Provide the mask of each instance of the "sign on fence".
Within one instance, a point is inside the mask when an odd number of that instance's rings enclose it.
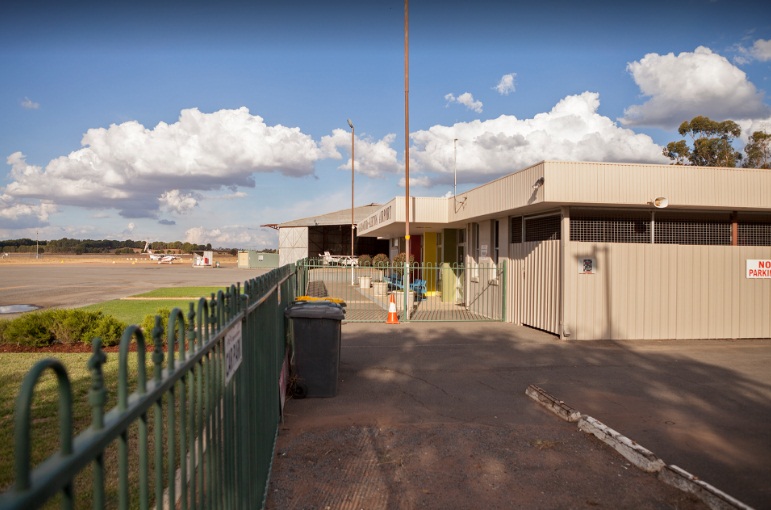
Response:
[[[225,336],[225,371],[226,385],[230,382],[235,373],[238,369],[242,360],[242,324],[239,320],[233,327],[228,330]]]

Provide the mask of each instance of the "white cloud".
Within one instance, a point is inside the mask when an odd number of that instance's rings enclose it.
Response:
[[[277,235],[276,231],[268,228],[254,229],[249,226],[243,225],[229,225],[211,229],[203,227],[194,227],[185,231],[185,242],[196,244],[210,244],[214,247],[245,248],[275,248],[277,245]]]
[[[643,104],[629,107],[620,122],[625,125],[644,125],[671,128],[698,115],[703,115],[719,120],[730,118],[754,118],[768,116],[770,109],[763,102],[763,95],[747,78],[746,74],[726,59],[705,47],[698,47],[694,52],[660,55],[654,53],[648,54],[639,61],[628,64],[627,68],[643,95],[651,98]]]
[[[396,138],[394,134],[389,134],[379,140],[374,140],[368,137],[362,137],[356,136],[354,142],[354,150],[355,160],[354,169],[356,173],[360,173],[372,177],[379,177],[385,174],[395,173],[400,168],[396,150],[391,147]],[[335,159],[342,158],[339,149],[350,154],[351,146],[351,133],[342,129],[334,129],[332,135],[322,137],[319,145],[324,153]],[[351,167],[350,156],[347,161],[337,168],[350,171]]]
[[[531,119],[520,119],[507,115],[485,121],[475,121],[447,126],[436,126],[412,134],[411,168],[430,177],[430,184],[451,183],[453,179],[455,153],[453,140],[457,139],[457,165],[459,182],[486,182],[492,177],[500,176],[544,160],[565,160],[662,163],[669,161],[661,153],[661,148],[648,136],[620,127],[612,120],[597,113],[600,103],[598,93],[586,92],[564,98],[550,112],[538,114]],[[423,185],[429,184],[416,174],[416,181]]]
[[[6,194],[0,194],[0,229],[19,229],[28,228],[46,225],[51,214],[55,213],[57,209],[55,205],[47,201],[43,201],[35,204],[31,204],[24,201],[19,201]]]
[[[25,97],[23,101],[21,102],[21,106],[26,109],[32,109],[34,110],[39,109],[40,105],[39,103],[33,101],[26,97]]]
[[[764,119],[757,119],[753,120],[747,119],[736,120],[737,124],[741,127],[742,131],[739,140],[746,144],[749,140],[749,138],[755,131],[762,131],[767,133],[771,133],[771,117]]]
[[[329,156],[306,134],[298,129],[280,125],[268,126],[261,117],[250,114],[246,107],[233,110],[222,110],[208,114],[195,109],[182,110],[176,124],[160,123],[151,130],[134,121],[103,128],[91,129],[83,136],[81,149],[53,160],[44,168],[27,164],[24,154],[17,152],[8,157],[12,179],[3,192],[17,200],[30,199],[51,200],[57,204],[91,208],[118,208],[124,217],[156,217],[161,206],[177,213],[188,211],[201,197],[194,192],[223,188],[255,187],[254,173],[279,172],[288,176],[300,177],[312,174],[316,160]]]
[[[159,199],[162,208],[173,213],[180,214],[185,214],[197,206],[201,195],[197,195],[190,193],[183,193],[175,189],[163,193]]]
[[[474,112],[481,113],[483,109],[483,102],[474,100],[473,96],[470,92],[466,92],[456,97],[451,93],[446,94],[444,98],[449,103],[447,104],[455,103],[463,105]]]
[[[433,182],[430,177],[426,175],[418,176],[411,173],[410,176],[410,188],[419,187],[428,188],[432,186]],[[399,180],[399,186],[405,189],[406,178],[402,176]]]
[[[494,88],[499,94],[504,95],[508,95],[516,91],[515,81],[517,76],[516,73],[510,73],[502,76],[498,84]]]
[[[733,59],[737,64],[741,65],[748,64],[753,61],[756,60],[763,62],[771,60],[771,40],[757,39],[752,46],[748,48],[738,44],[734,49],[739,53]]]
[[[757,60],[765,62],[771,60],[771,40],[758,39],[754,42],[753,46],[750,51],[751,55]]]

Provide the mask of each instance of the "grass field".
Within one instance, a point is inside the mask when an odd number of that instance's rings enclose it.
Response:
[[[140,324],[147,315],[155,314],[161,309],[167,309],[180,308],[186,316],[190,301],[197,302],[200,297],[210,297],[211,293],[216,293],[223,288],[217,287],[174,287],[172,288],[164,288],[133,296],[129,299],[113,300],[83,307],[84,310],[95,311],[101,311],[106,315],[111,315],[128,324]]]
[[[25,375],[36,362],[52,356],[47,353],[0,353],[0,401],[0,492],[10,488],[15,479],[14,466],[15,453],[14,430],[14,410],[20,383]],[[30,432],[31,444],[31,464],[35,466],[57,451],[60,445],[59,434],[58,390],[53,373],[48,369],[38,382],[31,408],[32,423]],[[58,353],[55,357],[64,364],[72,386],[73,406],[73,428],[76,435],[87,428],[91,421],[91,409],[89,403],[89,392],[91,385],[91,375],[87,367],[91,353]],[[106,410],[115,407],[118,372],[118,358],[116,353],[107,353],[107,361],[103,367],[105,388],[108,388]],[[91,497],[90,468],[76,477],[76,493],[81,496],[76,508],[86,508]],[[135,384],[137,369],[137,357],[129,356],[129,379]],[[115,447],[111,446],[106,452],[106,458],[113,466],[117,455]],[[117,493],[114,478],[106,488],[109,499],[114,499]]]
[[[36,362],[44,358],[55,357],[63,363],[72,384],[73,402],[73,422],[75,435],[90,426],[91,414],[88,395],[91,383],[91,375],[87,368],[91,353],[0,353],[0,436],[0,492],[9,489],[14,479],[14,407],[23,378]],[[101,311],[129,324],[140,324],[146,316],[156,314],[159,309],[172,309],[178,306],[186,315],[190,303],[219,291],[222,287],[175,287],[159,289],[126,299],[114,300],[88,306],[83,309]],[[37,464],[55,452],[59,446],[58,415],[58,392],[52,372],[48,371],[36,387],[32,410],[33,423],[31,451],[32,465]],[[104,371],[105,385],[108,389],[106,411],[115,405],[118,364],[116,353],[108,353]],[[88,487],[90,483],[86,476],[80,476],[77,485],[84,485],[76,491],[80,494],[90,494]],[[136,376],[136,360],[132,355],[130,371],[132,381]],[[115,488],[108,488],[108,492],[114,492]]]

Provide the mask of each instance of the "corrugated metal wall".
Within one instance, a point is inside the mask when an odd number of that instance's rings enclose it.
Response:
[[[567,162],[548,161],[545,166],[544,202],[579,203],[645,204],[657,197],[667,197],[671,206],[696,206],[752,208],[767,208],[771,194],[771,179],[768,170],[758,169],[678,166],[610,163]]]
[[[570,334],[569,339],[699,339],[722,338],[771,338],[771,280],[751,280],[745,278],[746,259],[771,259],[771,247],[755,247],[659,245],[566,242],[564,290],[565,328]],[[595,274],[581,274],[579,263],[584,258],[592,258],[596,260]]]
[[[549,241],[518,243],[510,245],[511,261],[509,275],[509,286],[508,316],[512,322],[529,326],[559,335],[560,309],[560,241]]]

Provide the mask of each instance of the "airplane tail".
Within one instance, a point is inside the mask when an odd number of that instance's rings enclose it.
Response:
[[[150,244],[147,241],[142,252],[144,253],[146,252],[152,254],[152,252],[149,248]]]

